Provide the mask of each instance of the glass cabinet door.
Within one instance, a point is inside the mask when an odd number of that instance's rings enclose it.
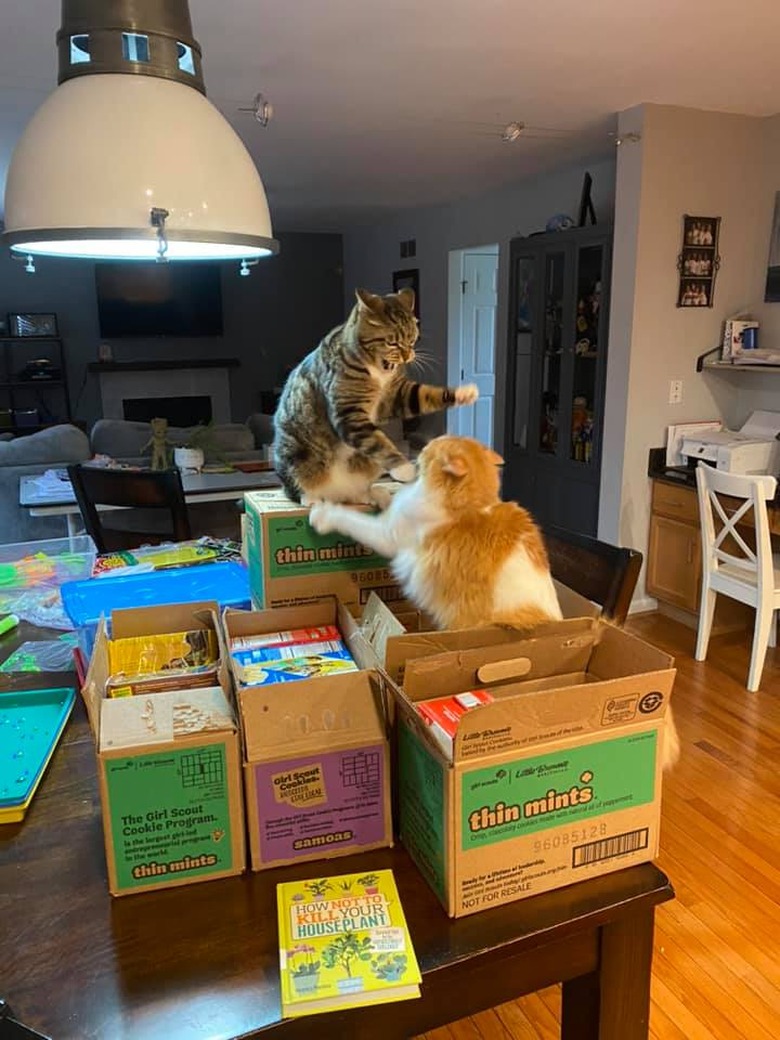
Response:
[[[544,258],[545,270],[544,276],[543,315],[539,412],[538,449],[541,453],[556,455],[559,441],[559,424],[564,325],[563,324],[566,257],[564,251],[547,253]]]
[[[594,430],[600,418],[595,411],[602,406],[598,396],[602,327],[602,293],[604,258],[604,247],[601,243],[578,248],[575,290],[576,313],[573,334],[573,366],[570,441],[567,456],[575,462],[587,465],[592,463]]]
[[[528,438],[530,403],[532,350],[535,331],[535,299],[537,279],[536,270],[537,260],[533,255],[517,257],[514,274],[516,290],[516,303],[514,347],[515,351],[512,440],[513,445],[524,450],[528,448]]]

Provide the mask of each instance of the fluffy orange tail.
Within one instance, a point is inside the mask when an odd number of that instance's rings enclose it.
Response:
[[[510,612],[495,615],[492,619],[492,623],[507,626],[522,632],[528,632],[540,625],[560,619],[553,616],[540,607],[529,605]]]

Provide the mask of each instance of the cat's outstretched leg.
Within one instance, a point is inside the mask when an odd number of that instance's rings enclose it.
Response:
[[[382,515],[375,516],[331,502],[318,502],[312,506],[308,520],[317,533],[326,534],[335,531],[350,537],[355,541],[372,549],[379,554],[389,559],[395,555],[397,548],[394,537]]]
[[[380,418],[384,420],[392,417],[409,418],[432,413],[453,407],[470,405],[479,398],[479,390],[475,384],[467,384],[456,387],[441,387],[415,382],[404,378],[393,396],[383,406],[380,412]]]

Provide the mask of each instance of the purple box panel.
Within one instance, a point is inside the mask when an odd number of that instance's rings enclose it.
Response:
[[[254,766],[257,800],[261,859],[265,862],[298,858],[312,858],[312,853],[347,846],[376,844],[384,840],[386,829],[385,808],[385,749],[382,743],[357,749],[326,752],[322,754]]]

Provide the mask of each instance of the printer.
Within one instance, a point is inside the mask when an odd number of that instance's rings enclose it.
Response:
[[[742,474],[764,474],[777,475],[780,467],[780,413],[759,410],[752,413],[740,430],[705,430],[685,436],[680,447],[680,454],[689,466],[695,466],[698,459],[702,459],[720,471]]]

